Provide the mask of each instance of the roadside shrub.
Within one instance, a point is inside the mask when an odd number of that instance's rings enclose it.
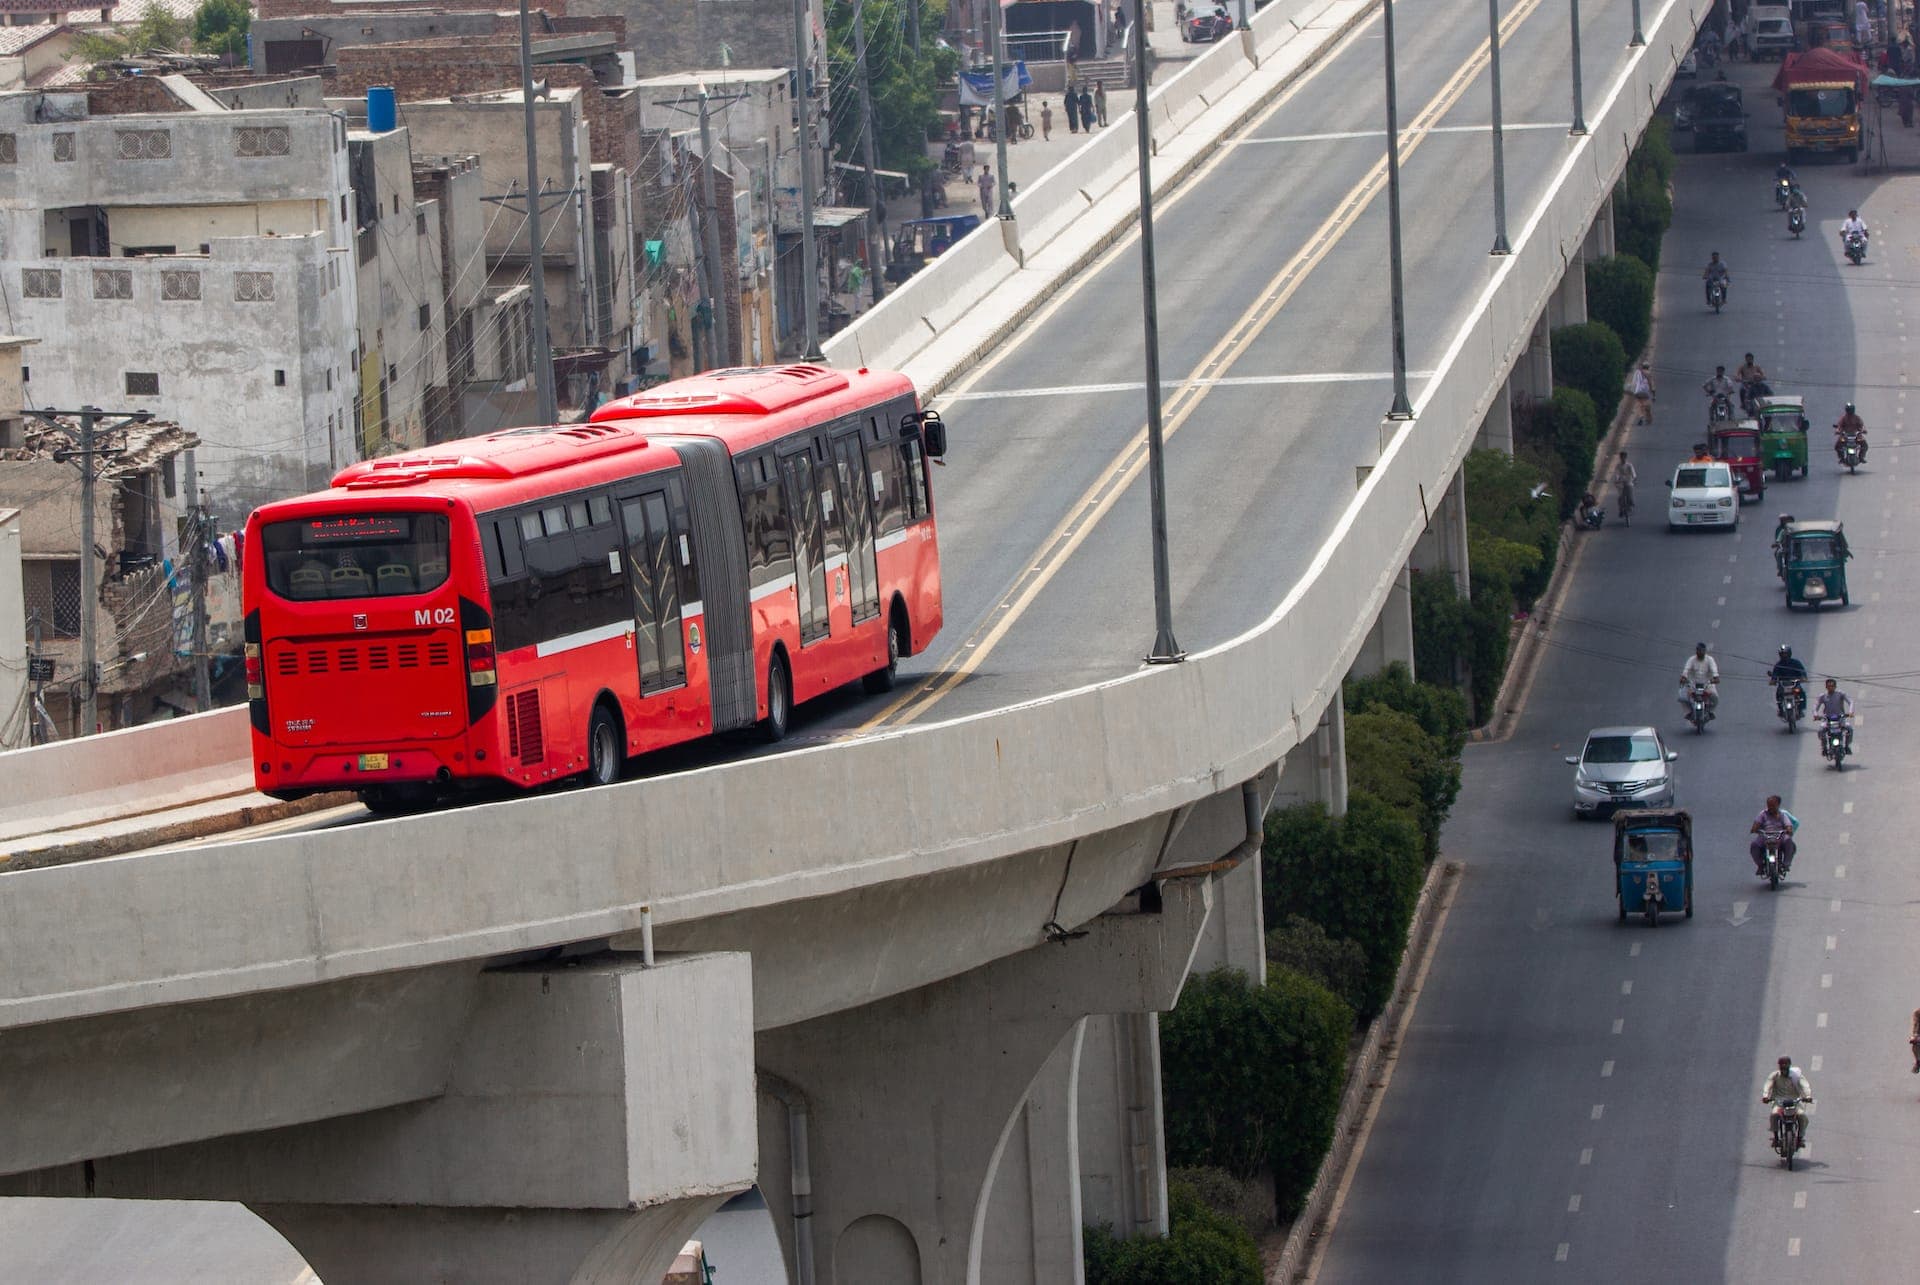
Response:
[[[1330,937],[1320,925],[1302,915],[1288,915],[1286,922],[1267,933],[1266,956],[1271,966],[1289,969],[1316,981],[1357,1011],[1364,996],[1367,976],[1367,962],[1364,950],[1355,942]]]
[[[1551,353],[1555,382],[1584,392],[1596,407],[1616,408],[1623,393],[1628,357],[1619,337],[1604,322],[1592,321],[1558,328],[1551,332]]]
[[[1287,969],[1273,969],[1265,986],[1254,987],[1243,972],[1221,969],[1189,981],[1175,1009],[1161,1022],[1161,1055],[1167,1153],[1170,1164],[1214,1166],[1244,1179],[1266,1169],[1274,1175],[1277,1208],[1284,1217],[1298,1211],[1330,1142],[1344,1078],[1346,1046],[1353,1029],[1353,1010],[1321,984]]]
[[[1590,317],[1609,326],[1619,338],[1630,360],[1644,351],[1650,339],[1655,288],[1654,273],[1642,260],[1632,255],[1615,255],[1586,264],[1587,305]]]
[[[1556,494],[1561,517],[1571,517],[1577,508],[1579,499],[1591,482],[1601,427],[1594,401],[1580,390],[1570,387],[1556,387],[1549,402],[1537,408],[1532,427],[1540,436],[1539,445],[1557,461],[1560,483]]]
[[[1458,594],[1451,574],[1413,571],[1410,577],[1410,590],[1415,668],[1419,673],[1450,682],[1462,666],[1468,665],[1473,648],[1472,602]],[[1353,704],[1353,679],[1346,686],[1348,704]],[[1462,717],[1467,718],[1466,702],[1461,702]],[[1422,682],[1421,687],[1433,686]]]
[[[1470,724],[1464,698],[1451,686],[1415,680],[1405,665],[1395,662],[1373,676],[1347,679],[1342,688],[1344,707],[1348,713],[1357,713],[1378,705],[1411,715],[1428,734],[1439,739],[1448,755],[1457,757],[1464,747]],[[1443,580],[1450,596],[1453,592],[1451,576],[1427,578]]]
[[[1470,658],[1472,700],[1482,724],[1492,719],[1509,652],[1512,618],[1516,608],[1515,598],[1507,580],[1479,574],[1476,561],[1471,602],[1471,630],[1473,647]],[[1511,549],[1532,553],[1525,546],[1509,545]],[[1479,552],[1473,552],[1469,558],[1479,559]]]
[[[1362,790],[1391,805],[1419,831],[1423,860],[1430,862],[1438,853],[1441,828],[1460,789],[1460,763],[1457,755],[1448,754],[1443,740],[1428,734],[1412,716],[1382,705],[1347,717],[1345,735],[1350,788]]]
[[[1203,1205],[1215,1213],[1223,1215],[1246,1230],[1256,1241],[1274,1225],[1274,1205],[1258,1179],[1242,1179],[1218,1167],[1177,1167],[1168,1170],[1169,1185],[1180,1184],[1190,1188]]]
[[[1637,258],[1656,274],[1659,268],[1663,235],[1672,222],[1672,207],[1669,189],[1675,164],[1668,119],[1655,116],[1629,160],[1625,172],[1614,193],[1615,235],[1617,251]]]
[[[1539,471],[1526,461],[1493,449],[1471,452],[1464,463],[1469,534],[1470,579],[1499,578],[1522,606],[1529,605],[1546,588],[1557,556],[1560,534],[1557,512],[1549,501],[1534,499],[1531,492],[1542,480]]]
[[[1259,1249],[1252,1235],[1230,1218],[1209,1208],[1187,1183],[1169,1181],[1169,1236],[1118,1239],[1107,1226],[1092,1226],[1084,1230],[1083,1253],[1086,1285],[1262,1285],[1262,1265]]]
[[[1367,981],[1357,1009],[1360,1020],[1371,1021],[1389,998],[1424,873],[1420,836],[1414,824],[1388,803],[1350,784],[1348,813],[1336,822],[1317,804],[1289,808],[1269,815],[1263,847],[1264,876],[1270,896],[1268,922],[1281,922],[1285,915],[1300,913],[1320,924],[1330,937],[1354,941],[1366,953]]]

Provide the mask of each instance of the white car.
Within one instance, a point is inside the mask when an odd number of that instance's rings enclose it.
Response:
[[[1739,495],[1732,470],[1725,462],[1688,462],[1677,467],[1668,485],[1671,493],[1667,516],[1669,531],[1699,527],[1723,527],[1730,530],[1736,528],[1739,520]]]

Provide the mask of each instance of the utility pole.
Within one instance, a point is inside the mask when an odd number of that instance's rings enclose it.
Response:
[[[73,411],[27,409],[24,413],[44,422],[76,443],[77,449],[58,449],[52,457],[58,462],[77,461],[82,481],[80,537],[82,669],[76,684],[81,697],[82,735],[98,731],[97,702],[99,674],[97,659],[98,570],[95,558],[95,501],[98,472],[96,458],[106,460],[124,453],[124,448],[98,446],[100,432],[114,433],[132,424],[151,421],[152,411],[109,412],[93,406],[85,406]],[[98,420],[111,415],[123,417],[103,430],[97,429]],[[77,418],[81,423],[77,431],[63,422],[63,417]]]
[[[819,336],[818,269],[813,223],[814,186],[811,125],[810,0],[793,0],[795,59],[794,75],[795,111],[800,167],[800,198],[803,296],[805,347],[802,360],[815,363],[823,360]]]
[[[31,649],[29,653],[29,675],[32,686],[31,707],[28,712],[29,733],[27,742],[30,746],[50,743],[52,738],[49,734],[51,730],[45,717],[44,694],[45,685],[51,676],[51,661],[42,657],[42,614],[36,609],[28,613],[28,621],[31,631]]]
[[[863,17],[865,0],[855,0],[853,17],[858,91],[861,110],[861,134],[867,198],[866,241],[868,275],[875,304],[883,297],[882,258],[879,243],[885,221],[875,213],[882,208],[879,190],[876,184],[874,127]]]
[[[988,0],[988,19],[993,85],[994,136],[996,143],[996,153],[999,200],[995,217],[1004,220],[1013,220],[1007,160],[1008,146],[1004,92],[1004,80],[1000,6],[999,0]]]
[[[699,86],[698,103],[702,158],[702,192],[705,209],[705,234],[708,262],[708,285],[711,292],[710,306],[717,351],[715,366],[731,365],[733,361],[726,292],[726,276],[720,250],[719,222],[713,179],[713,168],[716,160],[711,140],[708,92],[704,83]]]
[[[190,647],[195,712],[204,712],[212,707],[210,684],[209,630],[206,600],[207,564],[206,546],[210,528],[199,498],[195,449],[189,448],[184,451],[184,496],[187,512],[187,533],[190,543],[187,555],[190,581],[191,636]]]
[[[536,89],[532,74],[528,0],[519,0],[520,60],[523,96],[529,269],[531,284],[534,374],[540,424],[553,424],[557,419],[545,286],[540,183],[538,166],[535,103]],[[544,82],[537,87],[538,96],[546,96],[547,88]]]

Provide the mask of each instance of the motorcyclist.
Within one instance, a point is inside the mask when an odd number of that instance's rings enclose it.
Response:
[[[1785,205],[1789,211],[1796,209],[1806,211],[1809,203],[1803,189],[1797,179],[1793,179],[1788,189]]]
[[[1870,235],[1866,223],[1859,217],[1857,209],[1850,209],[1847,218],[1842,223],[1839,231],[1843,252],[1850,236],[1857,233],[1861,238],[1865,239]]]
[[[1708,719],[1714,718],[1718,697],[1717,688],[1720,676],[1717,661],[1708,654],[1706,643],[1700,642],[1683,667],[1682,679],[1678,699],[1683,708],[1689,707],[1691,690],[1697,686],[1705,689],[1705,700]]]
[[[1782,835],[1781,866],[1782,871],[1790,869],[1797,847],[1795,837],[1799,824],[1797,817],[1783,807],[1780,795],[1768,795],[1764,809],[1756,817],[1750,829],[1751,838],[1749,848],[1756,875],[1764,872],[1765,838],[1771,834]]]
[[[1857,437],[1860,458],[1863,462],[1867,453],[1866,432],[1863,419],[1857,414],[1854,403],[1847,402],[1843,414],[1834,425],[1835,433],[1834,446],[1836,457],[1840,456],[1847,437]]]
[[[1843,745],[1850,754],[1853,729],[1854,704],[1849,696],[1837,688],[1837,681],[1829,677],[1825,682],[1825,690],[1814,700],[1814,713],[1816,720],[1823,723],[1838,719],[1843,730]]]
[[[1599,526],[1605,512],[1593,491],[1589,490],[1584,493],[1579,506],[1579,516],[1581,521],[1590,526]]]
[[[1710,259],[1703,272],[1703,278],[1710,286],[1717,281],[1723,284],[1730,284],[1730,271],[1720,258],[1719,253],[1715,251],[1710,253]]]
[[[1799,182],[1797,174],[1787,162],[1783,161],[1777,165],[1775,175],[1776,183],[1785,182],[1796,187]]]
[[[1789,1057],[1783,1056],[1778,1059],[1776,1070],[1768,1075],[1763,1085],[1761,1100],[1764,1105],[1784,1101],[1794,1101],[1803,1106],[1814,1102],[1810,1082],[1799,1068],[1793,1065]],[[1808,1114],[1802,1109],[1796,1108],[1799,1144],[1804,1147],[1807,1134]]]
[[[1757,363],[1753,353],[1745,353],[1744,361],[1734,375],[1741,388],[1741,403],[1743,410],[1751,413],[1755,398],[1772,395],[1765,370]]]
[[[1804,707],[1804,684],[1809,676],[1806,665],[1794,656],[1791,647],[1783,644],[1778,650],[1778,658],[1768,673],[1769,681],[1777,686],[1779,699],[1789,698],[1796,685],[1800,685],[1799,702]]]
[[[1734,381],[1727,376],[1724,364],[1715,367],[1715,375],[1703,384],[1703,390],[1709,399],[1709,413],[1711,418],[1713,406],[1717,398],[1724,396],[1730,409],[1738,389]]]
[[[1786,512],[1779,515],[1772,539],[1772,548],[1775,556],[1777,576],[1784,577],[1785,553],[1785,542],[1794,522],[1794,515]]]

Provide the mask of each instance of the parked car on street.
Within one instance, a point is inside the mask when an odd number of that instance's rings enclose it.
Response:
[[[1622,725],[1591,729],[1580,754],[1566,756],[1565,762],[1575,767],[1573,808],[1577,817],[1597,816],[1616,808],[1672,808],[1675,800],[1675,780],[1671,764],[1679,758],[1677,752],[1668,750],[1655,727]]]

